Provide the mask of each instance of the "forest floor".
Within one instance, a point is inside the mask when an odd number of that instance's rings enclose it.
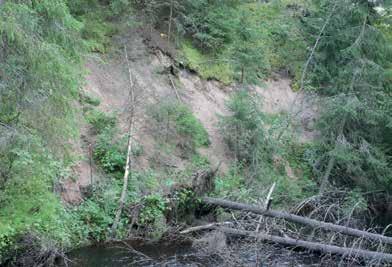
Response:
[[[180,171],[186,167],[186,159],[175,153],[169,155],[160,153],[154,134],[156,130],[150,120],[148,114],[149,108],[163,101],[179,100],[191,109],[196,118],[200,120],[208,133],[211,145],[205,148],[200,148],[198,152],[209,160],[212,166],[220,165],[220,172],[227,172],[233,157],[223,139],[218,126],[220,116],[229,114],[225,104],[231,93],[235,90],[235,86],[226,86],[216,81],[208,81],[201,79],[198,75],[182,68],[176,76],[164,71],[173,64],[173,60],[158,49],[151,49],[151,45],[160,48],[158,43],[165,43],[157,33],[147,42],[139,30],[131,30],[114,38],[114,48],[107,54],[90,54],[86,61],[86,83],[83,89],[86,93],[100,99],[102,104],[97,108],[102,111],[116,114],[120,129],[120,135],[125,134],[128,128],[129,78],[128,70],[125,58],[124,47],[126,47],[130,64],[133,82],[137,85],[136,94],[137,99],[136,116],[135,139],[143,148],[143,154],[137,158],[135,169],[145,170],[157,165],[170,166]],[[276,74],[273,79],[266,80],[262,86],[254,86],[254,90],[262,96],[263,102],[263,111],[269,114],[276,114],[289,113],[298,118],[298,136],[300,140],[311,140],[316,136],[309,126],[315,119],[317,112],[307,96],[301,93],[294,92],[290,86],[291,82],[289,78]],[[62,195],[63,200],[67,203],[76,204],[82,202],[82,192],[84,188],[90,185],[92,179],[98,179],[102,176],[93,162],[90,166],[91,153],[90,148],[94,143],[94,137],[86,122],[81,121],[80,140],[75,144],[75,148],[81,159],[73,168],[75,178],[64,181]],[[150,45],[155,40],[157,44]],[[290,173],[290,167],[285,169]]]

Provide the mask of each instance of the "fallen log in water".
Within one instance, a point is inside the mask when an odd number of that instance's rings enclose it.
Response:
[[[202,202],[206,204],[219,206],[230,209],[247,211],[266,216],[271,217],[278,218],[297,223],[310,226],[314,228],[321,228],[326,230],[333,231],[344,234],[357,237],[364,238],[385,243],[386,244],[392,244],[392,237],[372,233],[348,227],[325,222],[320,221],[313,219],[300,216],[286,212],[282,211],[269,210],[253,205],[251,205],[235,202],[219,199],[207,197],[202,197]]]
[[[392,262],[392,254],[385,253],[359,249],[341,247],[333,245],[328,245],[320,243],[294,239],[289,237],[283,237],[265,234],[263,233],[257,233],[253,231],[248,231],[240,230],[224,227],[215,228],[227,234],[232,235],[242,236],[253,237],[259,240],[272,242],[294,247],[299,247],[314,251],[320,252],[326,254],[334,254],[341,255],[345,257],[359,257],[365,259],[370,259],[379,261],[384,262]]]

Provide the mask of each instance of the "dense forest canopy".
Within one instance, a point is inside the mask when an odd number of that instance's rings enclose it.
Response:
[[[321,195],[337,190],[347,191],[352,200],[364,201],[363,215],[369,206],[378,205],[379,198],[391,202],[392,184],[392,9],[390,1],[351,0],[273,0],[269,1],[205,0],[0,0],[0,263],[15,256],[15,245],[22,235],[32,233],[42,236],[42,242],[53,243],[60,249],[84,244],[89,240],[108,240],[108,227],[112,224],[120,193],[126,157],[126,140],[119,137],[115,116],[84,107],[86,102],[93,106],[94,99],[86,97],[82,91],[86,72],[84,64],[89,53],[106,54],[113,50],[112,37],[136,26],[147,32],[157,31],[168,45],[178,52],[171,57],[183,67],[197,73],[201,79],[218,81],[223,86],[234,86],[237,90],[226,104],[231,115],[222,117],[219,124],[224,140],[234,156],[229,173],[217,179],[215,195],[251,201],[257,197],[249,192],[266,188],[271,182],[277,182],[276,203],[287,209],[293,204],[313,195]],[[291,118],[288,113],[273,117],[261,111],[263,100],[251,89],[275,73],[285,73],[291,78],[293,91],[317,96],[319,100],[315,128],[318,137],[305,144],[294,141]],[[111,181],[107,187],[97,189],[89,199],[77,207],[64,206],[57,190],[62,179],[70,176],[72,167],[78,159],[72,150],[71,141],[79,138],[80,120],[87,121],[95,131],[96,140],[92,158]],[[167,147],[168,134],[181,137],[178,146],[183,147],[193,167],[205,167],[209,163],[196,151],[210,145],[208,134],[186,105],[165,103],[150,112],[151,121],[167,131],[161,150]],[[157,217],[162,217],[168,205],[161,192],[148,189],[158,174],[152,170],[148,173],[134,173],[128,196],[128,203],[143,203],[145,210],[141,212],[138,222],[153,228],[158,224]],[[276,163],[276,158],[281,158],[300,169],[303,176],[292,182]],[[122,214],[118,235],[125,238],[128,231],[129,218]],[[381,194],[377,199],[371,192]],[[186,171],[180,177],[190,176]],[[143,153],[141,148],[133,154]]]

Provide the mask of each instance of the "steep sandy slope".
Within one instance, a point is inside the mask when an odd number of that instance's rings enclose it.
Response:
[[[101,101],[100,109],[106,112],[116,112],[122,133],[125,133],[128,125],[127,119],[128,111],[129,79],[128,70],[125,63],[124,46],[126,46],[130,62],[133,81],[137,84],[137,106],[135,139],[143,148],[143,155],[137,159],[136,168],[145,169],[155,166],[157,162],[171,167],[180,170],[185,166],[186,160],[174,153],[170,155],[162,154],[157,147],[154,136],[157,130],[148,118],[148,109],[152,105],[168,99],[175,100],[179,97],[184,104],[190,107],[194,114],[202,123],[208,132],[211,144],[208,148],[200,149],[200,153],[208,158],[214,167],[221,163],[221,172],[227,171],[233,158],[224,141],[218,127],[219,116],[229,114],[224,105],[234,88],[226,87],[215,81],[203,81],[195,74],[182,69],[178,74],[178,78],[171,76],[172,82],[167,73],[162,71],[172,63],[170,58],[164,55],[159,51],[152,52],[145,44],[141,35],[138,31],[131,31],[115,40],[118,50],[108,55],[92,55],[87,59],[86,66],[88,72],[84,89],[87,93],[99,97]],[[255,87],[253,88],[263,96],[263,107],[265,112],[272,113],[289,112],[297,115],[298,109],[292,107],[299,106],[303,107],[306,102],[304,95],[296,93],[291,90],[289,79],[280,77],[274,80],[267,80],[264,87]],[[90,165],[85,159],[89,159],[87,147],[94,142],[94,138],[89,133],[88,129],[82,129],[82,140],[79,145],[79,152],[85,156],[75,167],[75,173],[78,178],[74,181],[70,180],[65,181],[63,197],[67,202],[78,203],[81,199],[80,189],[90,184]],[[314,116],[314,110],[306,107],[304,112],[300,112],[299,117],[302,131],[300,135],[304,140],[312,138],[313,134],[307,126]],[[94,165],[92,170],[97,173]]]

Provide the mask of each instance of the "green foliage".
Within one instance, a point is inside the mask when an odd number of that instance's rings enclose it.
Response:
[[[362,213],[367,211],[368,209],[368,205],[366,200],[361,192],[357,190],[353,190],[348,193],[344,200],[344,202],[342,206],[342,210],[344,214],[348,217],[352,217],[355,213]]]
[[[77,97],[81,79],[80,56],[84,51],[80,35],[81,23],[71,16],[65,1],[59,0],[45,0],[41,1],[7,1],[1,5],[0,14],[0,155],[0,263],[6,247],[10,247],[18,235],[31,232],[37,232],[46,238],[53,239],[57,245],[67,246],[73,241],[67,214],[58,198],[52,191],[59,177],[67,177],[67,167],[71,160],[68,151],[69,140],[77,134],[73,118],[73,108],[72,101]]]
[[[183,42],[181,49],[183,59],[188,66],[188,68],[193,70],[197,72],[203,79],[216,79],[226,84],[230,84],[233,80],[234,75],[230,65],[222,59],[209,59],[212,58],[208,55],[201,53],[198,49],[193,47],[189,42]]]
[[[233,166],[225,176],[221,176],[216,178],[215,183],[215,193],[220,197],[235,200],[244,201],[248,201],[250,196],[249,191],[246,187],[245,178],[243,174],[242,175],[242,170],[241,166],[237,165],[238,166]]]
[[[81,20],[84,26],[82,32],[82,36],[85,40],[85,43],[89,51],[105,53],[110,43],[110,37],[114,34],[115,30],[114,27],[103,18],[98,14],[88,13],[82,17],[81,16]]]
[[[265,161],[271,153],[271,148],[264,129],[265,125],[264,120],[266,119],[260,109],[260,103],[257,95],[252,94],[246,90],[240,90],[232,95],[227,105],[231,115],[221,118],[221,131],[229,147],[233,150],[238,161],[248,164],[252,164]]]
[[[116,119],[115,115],[105,113],[96,109],[93,109],[86,112],[85,117],[87,121],[87,122],[91,124],[97,133],[101,133],[106,130],[105,129],[109,128],[113,128],[116,124]]]
[[[172,215],[174,215],[174,221],[178,223],[179,222],[191,223],[194,218],[195,210],[200,204],[200,200],[196,197],[195,193],[192,189],[188,188],[179,188],[172,193],[171,200],[171,205],[170,210]]]
[[[209,146],[209,141],[208,134],[201,123],[185,105],[175,102],[164,102],[151,108],[151,115],[152,117],[166,133],[167,138],[171,133],[181,138],[181,145],[186,148],[193,150],[198,147],[205,146]]]
[[[263,78],[273,70],[286,69],[298,80],[304,59],[306,46],[301,29],[300,18],[304,15],[300,12],[305,9],[300,1],[290,1],[286,3],[276,0],[269,3],[245,3],[238,1],[211,2],[207,1],[185,1],[185,8],[178,19],[178,30],[185,36],[186,40],[182,45],[182,53],[186,63],[203,77],[216,79],[228,84],[234,80],[246,83],[255,83],[258,79]]]
[[[312,180],[305,176],[296,178],[288,177],[285,173],[281,173],[272,165],[265,162],[263,168],[258,171],[258,176],[252,175],[245,166],[238,165],[234,165],[227,174],[216,178],[215,185],[215,190],[214,194],[221,198],[225,198],[245,202],[261,202],[260,195],[266,195],[273,183],[277,183],[273,194],[274,200],[274,207],[278,207],[287,208],[292,207],[295,203],[299,203],[305,198],[309,197],[315,194],[316,186]]]
[[[319,17],[326,17],[332,14],[329,24],[325,27],[324,38],[320,39],[319,46],[310,65],[310,71],[309,84],[317,89],[320,94],[327,95],[323,104],[324,108],[316,125],[321,137],[318,141],[318,148],[313,153],[315,157],[315,169],[318,176],[322,178],[327,171],[328,163],[335,161],[328,177],[337,185],[359,186],[365,190],[374,189],[391,190],[391,179],[392,163],[390,159],[392,145],[390,137],[392,130],[390,122],[392,97],[390,93],[391,85],[390,81],[385,74],[391,66],[392,47],[388,44],[388,31],[382,31],[372,25],[385,24],[385,18],[376,12],[371,5],[365,1],[359,1],[345,0],[334,3],[327,1],[320,1],[320,9],[313,13],[306,20],[306,28],[309,35],[313,35],[320,30],[323,24]]]
[[[0,62],[0,76],[2,80],[0,94],[0,121],[10,125],[23,124],[27,127],[40,131],[48,143],[58,144],[62,142],[60,136],[70,136],[70,123],[64,124],[64,120],[71,122],[73,113],[68,101],[75,96],[80,84],[79,64],[79,54],[81,50],[81,43],[78,33],[81,25],[69,15],[68,10],[62,1],[41,1],[34,8],[25,4],[19,4],[8,2],[2,5],[0,12],[0,54],[2,58]]]
[[[163,196],[156,194],[150,194],[152,195],[145,196],[142,201],[143,205],[143,207],[140,214],[140,222],[144,225],[150,224],[154,222],[156,218],[163,214],[167,208],[167,200],[161,197]]]
[[[72,208],[70,211],[75,223],[74,231],[78,234],[81,240],[105,241],[109,238],[110,228],[115,216],[115,213],[118,207],[118,200],[120,196],[122,187],[121,187],[120,183],[115,180],[107,181],[95,187],[91,198],[86,200],[80,206]],[[128,222],[127,216],[124,213],[120,221],[118,231],[119,237],[126,237]],[[135,200],[134,189],[130,186],[127,200],[131,202]]]
[[[88,105],[95,106],[99,106],[101,102],[101,100],[97,97],[91,95],[87,93],[82,93],[80,96],[80,101],[83,103],[90,104]]]
[[[217,178],[216,183],[216,193],[221,197],[227,197],[250,202],[258,200],[261,192],[266,192],[275,181],[274,203],[279,206],[287,207],[287,203],[296,203],[313,194],[316,187],[311,178],[310,165],[306,162],[305,153],[307,146],[296,144],[292,136],[286,140],[277,140],[275,132],[281,129],[274,126],[275,120],[267,116],[260,110],[261,104],[257,96],[246,90],[242,90],[234,93],[227,104],[229,110],[231,114],[222,118],[220,124],[222,133],[227,143],[236,156],[236,166],[226,176]],[[300,173],[299,178],[295,173]]]
[[[126,140],[123,138],[116,142],[116,129],[109,127],[105,127],[102,131],[97,137],[96,143],[94,147],[94,158],[103,168],[107,173],[121,173],[124,171],[124,167],[126,163]]]
[[[43,147],[41,142],[36,138],[26,138],[20,142],[21,147],[12,149],[12,152],[17,156],[12,166],[10,177],[2,187],[0,198],[0,262],[5,259],[3,257],[7,249],[13,244],[15,237],[23,233],[36,232],[43,236],[55,240],[57,245],[66,246],[71,245],[73,234],[69,224],[67,215],[60,201],[50,188],[57,177],[66,175],[62,162],[58,161]]]
[[[69,4],[71,11],[82,24],[81,32],[86,46],[89,51],[103,53],[107,52],[110,46],[111,38],[118,30],[118,23],[114,23],[114,20],[120,18],[123,13],[130,12],[130,1],[126,0],[113,0],[109,1],[89,0],[71,0]]]
[[[130,12],[130,6],[131,8],[130,2],[132,1],[128,0],[111,0],[110,3],[110,7],[114,15],[118,15],[122,14],[126,12]]]
[[[301,19],[307,11],[302,0],[291,0],[287,1],[275,0],[260,4],[255,1],[240,1],[236,0],[224,1],[208,1],[204,0],[194,1],[189,0],[181,1],[154,0],[152,1],[134,1],[134,6],[144,14],[149,24],[156,27],[165,32],[168,28],[167,21],[171,22],[171,31],[176,34],[175,43],[180,45],[182,60],[192,69],[196,71],[205,79],[215,79],[227,84],[235,80],[246,83],[255,83],[261,78],[265,78],[272,70],[287,69],[295,78],[299,77],[301,67],[305,57],[306,46],[301,29]]]

